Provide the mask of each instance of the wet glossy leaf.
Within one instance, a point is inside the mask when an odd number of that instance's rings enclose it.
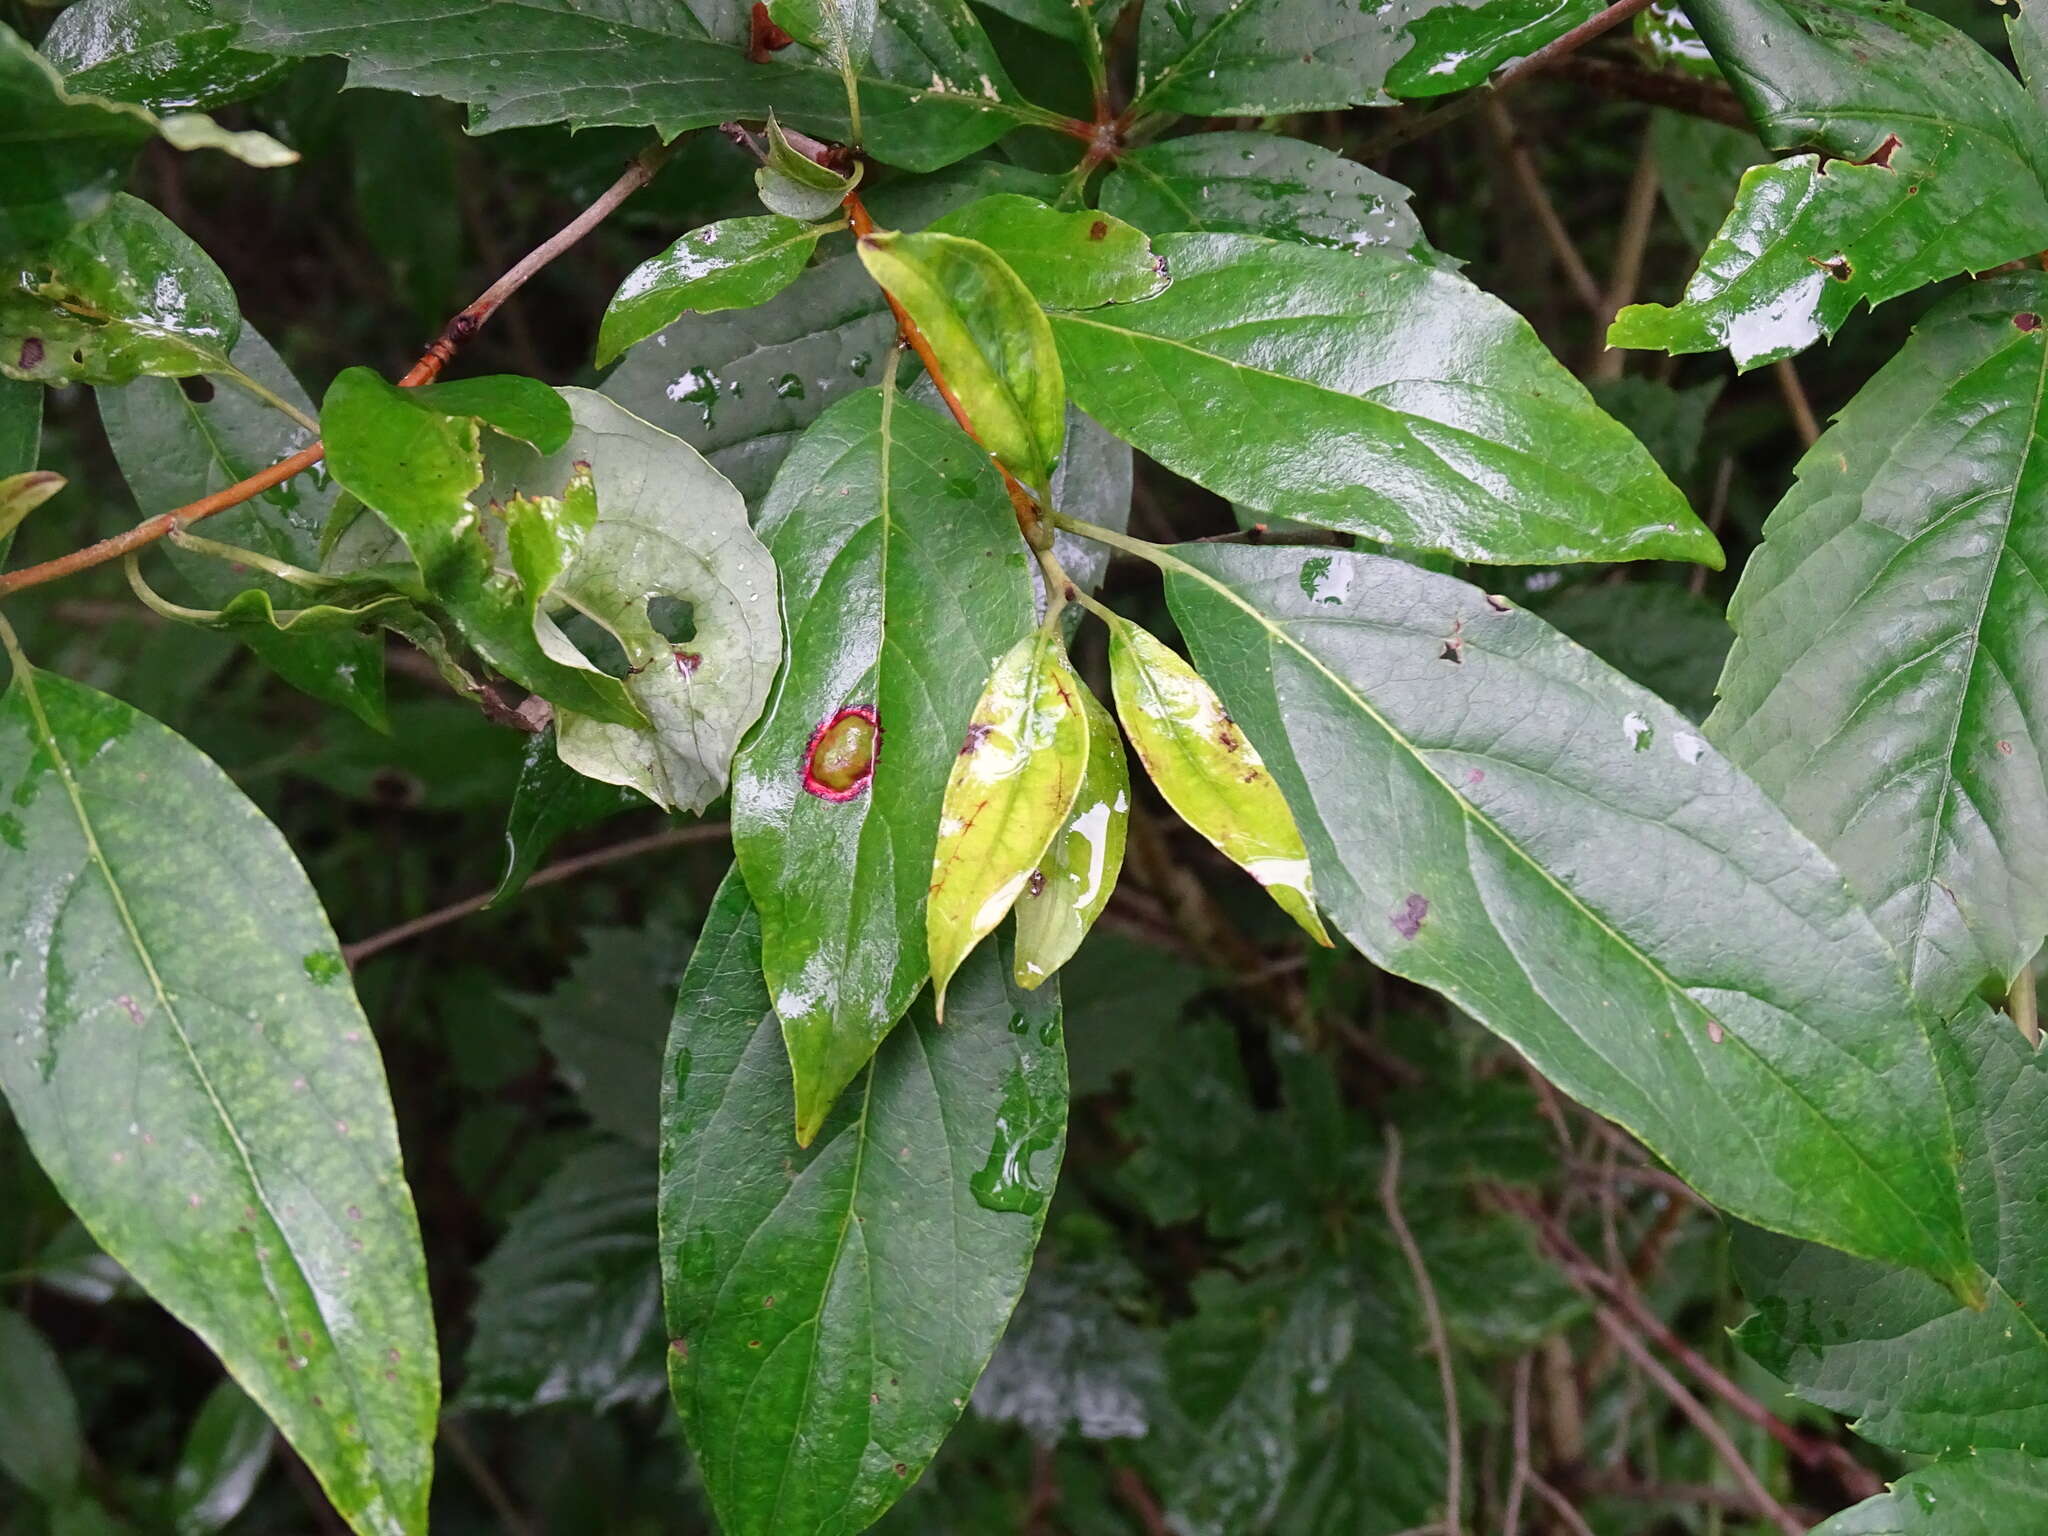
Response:
[[[74,224],[99,212],[120,184],[136,151],[159,133],[177,148],[216,147],[259,166],[286,164],[297,157],[262,133],[226,134],[201,115],[189,114],[161,119],[140,107],[67,89],[58,71],[10,28],[0,24],[0,139],[14,147],[0,166],[0,259],[9,263],[31,249],[63,236]]]
[[[220,1356],[311,1467],[339,1511],[365,1536],[424,1532],[439,1379],[420,1242],[379,1057],[324,913],[278,834],[213,764],[163,727],[106,696],[52,674],[18,672],[0,706],[0,782],[10,796],[0,830],[0,930],[15,936],[15,959],[0,970],[0,1012],[14,1032],[0,1047],[0,1085],[46,1173],[104,1249]]]
[[[582,462],[594,466],[598,516],[557,595],[608,630],[624,650],[628,670],[624,690],[646,714],[646,727],[612,723],[571,706],[557,710],[558,750],[564,763],[589,777],[631,787],[664,808],[700,811],[725,790],[736,744],[760,712],[774,678],[781,647],[774,564],[748,525],[745,506],[735,489],[687,445],[590,390],[565,390],[576,424],[565,446],[541,461],[512,450],[493,457],[492,486],[552,488],[572,483]],[[659,623],[663,602],[687,610],[687,632],[665,633]]]
[[[2048,1527],[2048,1460],[2013,1452],[1989,1452],[1967,1458],[1937,1463],[1902,1477],[1885,1493],[1869,1499],[1813,1528],[1812,1536],[1998,1536]]]
[[[196,399],[170,379],[144,379],[97,393],[100,415],[112,451],[143,515],[162,513],[212,494],[309,445],[312,432],[225,377],[214,384],[210,400]],[[382,637],[344,630],[313,634],[282,633],[258,616],[238,631],[258,657],[293,685],[382,729],[386,717]],[[315,470],[206,520],[204,535],[305,569],[317,566],[320,535],[339,493],[325,473]],[[172,548],[169,557],[202,606],[225,607],[242,592],[260,592],[275,608],[299,608],[315,599],[299,589],[209,556]],[[312,403],[266,341],[246,326],[228,358],[231,366],[310,416]]]
[[[597,346],[597,364],[605,367],[625,350],[690,312],[701,313],[754,306],[774,296],[801,275],[819,236],[814,228],[778,214],[725,220],[691,230],[661,254],[638,266],[623,283],[605,311]]]
[[[217,265],[167,218],[147,204],[122,193],[99,215],[78,225],[13,274],[15,280],[0,295],[0,368],[11,376],[48,385],[64,383],[121,384],[143,374],[174,377],[223,372],[242,325],[235,294]]]
[[[974,241],[942,234],[879,233],[859,241],[859,254],[872,277],[891,294],[923,333],[980,443],[1027,487],[1045,491],[1064,436],[1066,395],[1047,318],[1030,292],[996,253]]]
[[[780,570],[788,656],[774,696],[734,765],[733,818],[737,862],[760,913],[764,966],[799,1080],[817,1084],[824,1103],[859,1071],[927,978],[925,904],[946,779],[990,668],[1032,626],[1027,558],[999,479],[984,455],[951,422],[882,391],[869,391],[835,406],[808,431],[787,461],[761,513],[760,531]],[[805,778],[822,734],[836,722],[849,732],[865,710],[877,731],[868,783],[849,777],[839,789]],[[863,901],[819,900],[819,892],[859,889]]]
[[[1917,993],[1943,1015],[1986,986],[2002,990],[2048,935],[2048,789],[2042,781],[2048,726],[2037,683],[2048,676],[2048,600],[2036,578],[2048,553],[2048,484],[2037,455],[2048,353],[2048,279],[2034,274],[1979,284],[1931,313],[1899,355],[1870,381],[1798,466],[1798,482],[1772,515],[1728,612],[1737,635],[1708,732],[1835,860],[1906,963]]]
[[[1006,193],[980,199],[937,220],[929,229],[978,242],[995,252],[1045,308],[1084,309],[1142,300],[1161,290],[1168,279],[1143,232],[1115,216],[1090,210],[1058,211],[1036,198]]]
[[[351,85],[446,96],[469,104],[471,132],[546,124],[653,126],[666,139],[687,128],[769,114],[837,142],[850,139],[845,85],[834,60],[800,43],[759,64],[750,62],[748,0],[714,0],[699,7],[588,6],[579,0],[532,0],[509,10],[488,0],[391,0],[367,11],[353,0],[222,0],[221,11],[246,19],[243,46],[284,54],[341,54],[349,59]],[[933,170],[974,152],[1038,113],[1017,103],[1013,87],[965,0],[880,0],[868,61],[858,74],[865,147],[879,159],[914,170]]]
[[[1718,546],[1640,444],[1601,411],[1512,311],[1458,276],[1375,250],[1342,253],[1236,235],[1167,235],[1154,242],[1174,278],[1164,293],[1140,305],[1051,317],[1075,403],[1134,447],[1209,489],[1258,510],[1474,560],[1501,562],[1675,558],[1721,564]]]
[[[807,1151],[791,1147],[791,1076],[760,966],[760,931],[736,874],[717,898],[679,996],[664,1086],[661,1241],[671,1389],[721,1527],[734,1536],[799,1536],[864,1529],[912,1483],[957,1419],[1022,1290],[1064,1148],[1067,1084],[1055,988],[1022,995],[1004,987],[1008,958],[989,945],[961,969],[942,1029],[922,1004],[848,1091]]]
[[[1074,671],[1057,629],[1042,628],[1019,642],[997,663],[974,709],[946,783],[932,865],[927,914],[928,945],[937,1010],[942,1019],[948,983],[960,963],[1010,912],[1073,813],[1090,761],[1090,714],[1082,702],[1088,691]]]
[[[531,379],[501,392],[487,379],[401,391],[367,368],[347,368],[329,388],[321,413],[328,465],[336,481],[378,513],[402,539],[419,566],[428,589],[479,654],[506,676],[556,705],[627,727],[645,726],[646,718],[624,684],[598,670],[569,643],[544,608],[545,588],[536,590],[525,580],[517,550],[508,558],[495,547],[483,512],[471,499],[484,480],[479,420],[468,411],[490,409],[514,431],[549,433],[556,423],[553,412],[531,399],[534,392],[554,393]],[[556,571],[573,557],[570,526],[532,507],[528,522],[541,568]]]
[[[877,0],[775,0],[768,6],[770,18],[796,38],[834,62],[836,66],[857,71],[869,62],[879,11]]]
[[[655,1237],[655,1161],[651,1150],[605,1142],[578,1154],[555,1171],[477,1270],[478,1295],[459,1408],[523,1412],[558,1404],[575,1404],[594,1411],[655,1399],[664,1387],[659,1271]],[[651,1111],[657,1080],[651,1075],[645,1082]]]
[[[216,108],[253,96],[274,82],[290,67],[286,61],[235,47],[236,24],[219,16],[204,0],[80,0],[61,11],[42,41],[41,52],[64,74],[67,89],[139,104],[157,112]]]
[[[520,774],[506,818],[506,867],[488,905],[496,906],[517,895],[556,839],[647,804],[644,796],[629,788],[586,777],[565,765],[559,758],[553,725],[529,738],[521,760]]]
[[[1146,146],[1121,156],[1102,188],[1101,206],[1154,235],[1178,231],[1249,234],[1349,249],[1382,248],[1439,266],[1449,261],[1431,247],[1409,205],[1410,190],[1322,146],[1265,132],[1201,133]]]
[[[1589,17],[1600,7],[1592,0],[1538,0],[1534,5],[1510,0],[1395,0],[1376,9],[1327,0],[1192,0],[1186,4],[1151,8],[1141,19],[1136,109],[1208,116],[1261,115],[1388,103],[1395,97],[1432,95],[1478,85],[1496,68],[1525,55]]]
[[[1986,1307],[1974,1311],[1922,1275],[1893,1270],[1750,1228],[1738,1228],[1732,1251],[1742,1288],[1758,1309],[1736,1335],[1745,1348],[1801,1395],[1852,1418],[1859,1435],[1902,1451],[1947,1455],[1997,1448],[2036,1449],[2048,1434],[2048,1342],[2039,1319],[2048,1298],[2048,1173],[2033,1150],[2048,1103],[2048,1067],[2008,1019],[1975,1002],[1943,1030],[1943,1077],[1962,1153],[1961,1184],[1972,1249],[1990,1277]]]
[[[40,1332],[20,1312],[0,1307],[0,1471],[48,1505],[67,1501],[78,1483],[84,1452],[76,1401],[57,1356]]]
[[[1202,671],[1264,753],[1296,816],[1315,866],[1319,900],[1345,935],[1380,966],[1435,988],[1510,1041],[1565,1092],[1630,1129],[1713,1202],[1758,1223],[1933,1274],[1966,1292],[1976,1289],[1927,1034],[1892,953],[1848,896],[1837,870],[1675,712],[1539,623],[1459,581],[1365,554],[1183,545],[1168,573],[1168,594]]]
[[[232,1379],[224,1379],[208,1394],[182,1448],[169,1490],[168,1511],[176,1536],[201,1536],[221,1529],[243,1511],[271,1460],[277,1436],[263,1412]]]
[[[1074,954],[1112,895],[1124,856],[1129,806],[1129,775],[1115,721],[1084,685],[1078,692],[1087,721],[1087,756],[1079,790],[1064,826],[1058,831],[1017,899],[1014,981],[1024,989],[1034,988],[1059,970]]]
[[[1317,913],[1314,883],[1300,833],[1277,784],[1255,747],[1225,708],[1215,691],[1187,662],[1141,627],[1124,621],[1110,626],[1111,682],[1118,715],[1148,776],[1180,817],[1262,885],[1277,904],[1321,945],[1331,942]]]
[[[1920,10],[1873,0],[1795,6],[1776,0],[1695,0],[1688,10],[1770,148],[1822,150],[1756,168],[1745,174],[1735,204],[1677,306],[1636,305],[1622,311],[1610,331],[1609,344],[1684,353],[1723,347],[1743,369],[1791,355],[1837,330],[1859,303],[1876,304],[1958,272],[1981,270],[2048,247],[2048,157],[2041,114],[2004,67],[1960,33]]]

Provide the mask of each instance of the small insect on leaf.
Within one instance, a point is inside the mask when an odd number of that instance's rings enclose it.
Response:
[[[1057,626],[1052,624],[1021,640],[999,660],[973,713],[962,749],[953,764],[943,800],[927,910],[927,935],[937,1010],[942,1019],[946,986],[964,957],[1001,921],[1021,895],[1073,811],[1087,767],[1091,731],[1085,689],[1070,664]]]
[[[1185,660],[1141,627],[1120,619],[1111,625],[1112,688],[1119,718],[1148,774],[1177,815],[1265,886],[1272,899],[1322,946],[1332,943],[1317,913],[1309,861],[1300,833],[1280,791],[1253,745],[1225,710],[1216,692]]]
[[[1124,857],[1129,807],[1129,775],[1120,737],[1109,713],[1090,692],[1082,692],[1089,733],[1087,758],[1081,788],[1065,825],[1052,842],[1016,904],[1017,920],[1014,979],[1025,990],[1036,989],[1072,957],[1112,895]]]

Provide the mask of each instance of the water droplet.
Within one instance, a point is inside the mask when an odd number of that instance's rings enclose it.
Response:
[[[988,1210],[1036,1215],[1049,1199],[1056,1166],[1056,1152],[1065,1105],[1037,1095],[1022,1066],[1011,1067],[985,1167],[971,1177],[970,1186],[978,1203]]]

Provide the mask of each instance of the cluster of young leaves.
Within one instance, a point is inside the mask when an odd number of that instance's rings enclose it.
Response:
[[[1940,306],[1814,448],[1739,585],[1720,703],[1703,725],[1486,587],[1427,566],[1722,558],[1665,467],[1502,305],[1430,247],[1400,188],[1318,146],[1266,134],[1192,132],[1121,153],[1092,195],[1096,142],[1160,136],[1176,118],[1320,110],[1463,89],[1590,17],[1593,6],[1398,3],[1371,13],[1294,0],[1146,9],[1128,109],[1089,126],[1025,99],[963,0],[701,7],[194,0],[122,29],[123,0],[84,0],[40,53],[0,32],[0,135],[37,148],[0,169],[0,536],[60,488],[33,462],[41,385],[87,383],[143,511],[178,508],[272,466],[325,464],[171,541],[194,605],[161,598],[131,559],[136,595],[165,617],[233,632],[293,686],[382,727],[384,630],[415,644],[457,691],[540,732],[515,798],[508,896],[552,834],[603,815],[621,790],[691,813],[730,793],[734,862],[680,983],[657,1123],[613,1128],[653,1146],[668,1384],[725,1530],[860,1530],[914,1482],[971,1396],[1022,1290],[1066,1143],[1068,1084],[1057,983],[1116,885],[1133,789],[1124,741],[1167,804],[1309,932],[1442,994],[1760,1235],[1745,1246],[1757,1354],[1892,1446],[1945,1458],[1833,1529],[1912,1530],[1924,1511],[2048,1494],[2016,1410],[2044,1365],[2026,1352],[2025,1184],[2010,1168],[2033,1063],[1978,999],[2006,992],[2048,933],[2036,863],[2048,802],[2034,731],[2036,469],[2048,285],[2027,274],[1976,284]],[[215,1350],[360,1532],[422,1530],[440,1381],[418,1233],[381,1066],[324,914],[276,830],[196,748],[119,701],[32,665],[9,640],[14,676],[0,707],[0,929],[19,936],[0,974],[0,1084],[31,1148],[99,1245]],[[146,138],[281,164],[290,151],[169,108],[232,103],[307,53],[344,56],[351,82],[466,102],[472,129],[761,123],[761,205],[687,233],[630,275],[594,330],[602,392],[504,376],[399,385],[351,367],[312,402],[241,314],[227,279],[164,214],[114,190]],[[1772,361],[1836,329],[1855,306],[2048,247],[2039,105],[1996,60],[1937,21],[1890,4],[1696,0],[1698,32],[1772,149],[1812,152],[1749,171],[1681,304],[1623,311],[1612,342]],[[1323,1528],[1357,1492],[1295,1465],[1242,1469],[1224,1453],[1372,1378],[1276,1368],[1408,1329],[1380,1314],[1394,1269],[1266,1232],[1232,1201],[1229,1165],[1271,1126],[1209,1138],[1219,1165],[1181,1188],[1135,1185],[1155,1221],[1205,1217],[1259,1261],[1199,1301],[1184,1357],[1240,1362],[1242,1391],[1184,1390],[1170,1344],[1148,1443],[1186,1529]],[[623,1179],[609,1146],[564,1169],[495,1260],[486,1302],[586,1244],[627,1254],[603,1302],[646,1315],[644,1207],[584,1198]],[[1394,549],[1150,545],[1125,534],[1133,451],[1244,510]],[[1090,595],[1112,548],[1155,565],[1193,662]],[[1108,11],[1000,4],[1099,95]],[[472,1403],[542,1401],[509,1299],[469,1378]],[[1356,1195],[1379,1171],[1368,1144],[1305,1070],[1288,1087]],[[1933,1329],[1957,1390],[1869,1401],[1868,1372]],[[1092,145],[1065,182],[981,154],[1013,131],[1054,128]],[[647,1392],[646,1365],[568,1359],[546,1390],[598,1402]],[[1076,608],[1108,626],[1111,717],[1069,659]],[[22,1479],[56,1505],[76,1491],[60,1450]],[[1410,1479],[1389,1506],[1424,1524],[1443,1479]],[[1416,1361],[1401,1349],[1375,1367],[1412,1399]]]

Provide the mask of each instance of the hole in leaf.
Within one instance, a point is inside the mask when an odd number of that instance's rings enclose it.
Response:
[[[672,645],[678,645],[696,639],[696,624],[693,605],[688,601],[665,595],[656,595],[649,598],[646,607],[647,618],[651,627]]]
[[[196,375],[177,379],[178,386],[187,399],[195,403],[202,404],[210,403],[215,397],[215,387],[209,379]]]

